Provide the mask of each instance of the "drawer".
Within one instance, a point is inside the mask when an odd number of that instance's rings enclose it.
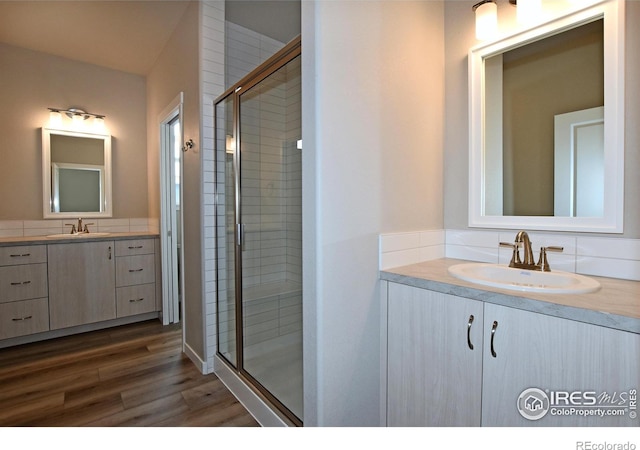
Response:
[[[47,266],[46,262],[39,264],[33,264],[10,266],[0,267],[0,303],[29,299],[48,297]]]
[[[153,254],[148,255],[139,255],[124,257],[120,257],[116,258],[116,287],[153,283],[155,282],[155,258]]]
[[[154,239],[138,239],[134,240],[119,240],[115,241],[115,253],[116,257],[123,256],[137,255],[148,254],[154,254],[155,251],[154,246]]]
[[[31,246],[0,247],[0,266],[8,266],[22,264],[45,263],[47,262],[47,252],[46,245],[35,245]]]
[[[123,317],[156,311],[155,302],[155,283],[140,285],[116,288],[117,310],[117,318]]]
[[[34,299],[0,304],[0,339],[4,339],[48,331],[49,329],[49,323],[48,302],[47,298]]]

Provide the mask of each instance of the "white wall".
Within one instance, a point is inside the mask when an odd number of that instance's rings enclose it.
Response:
[[[339,2],[302,2],[303,82],[303,185],[304,317],[305,426],[370,426],[379,424],[379,385],[380,331],[378,261],[378,234],[383,230],[405,231],[411,229],[442,228],[442,181],[443,45],[443,4],[439,2],[366,2],[343,1]]]

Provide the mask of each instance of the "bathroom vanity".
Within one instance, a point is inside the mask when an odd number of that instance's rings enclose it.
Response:
[[[90,233],[84,236],[28,237],[0,239],[0,348],[40,340],[159,317],[161,310],[160,246],[158,236],[150,233]]]
[[[442,259],[382,271],[382,423],[391,426],[640,426],[635,397],[640,386],[640,282],[600,278],[601,290],[587,294],[546,294],[514,291],[476,285],[449,275],[448,268],[464,261],[449,259]]]

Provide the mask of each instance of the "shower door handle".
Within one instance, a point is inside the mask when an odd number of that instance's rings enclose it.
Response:
[[[237,224],[236,225],[236,233],[237,245],[241,248],[239,249],[243,250],[245,229],[244,224],[239,223]]]

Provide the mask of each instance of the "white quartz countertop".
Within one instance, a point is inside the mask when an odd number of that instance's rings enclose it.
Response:
[[[0,237],[0,247],[20,245],[49,244],[60,243],[71,243],[86,242],[98,240],[109,240],[128,239],[147,238],[158,237],[159,233],[145,232],[114,232],[109,234],[97,233],[94,237],[90,233],[81,237],[66,237],[62,236],[50,237],[44,236]]]
[[[486,302],[607,327],[640,334],[640,282],[600,277],[592,277],[601,283],[601,290],[586,294],[546,294],[514,291],[478,285],[455,278],[448,273],[448,267],[457,264],[471,262],[461,260],[445,258],[380,271],[381,279],[388,281]]]

